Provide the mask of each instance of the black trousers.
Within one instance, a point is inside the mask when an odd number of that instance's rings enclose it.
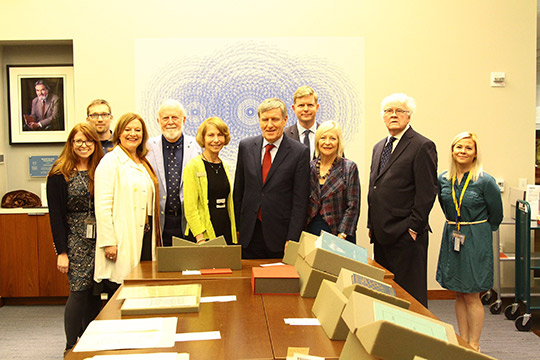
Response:
[[[172,246],[172,238],[173,236],[177,237],[184,238],[183,234],[182,223],[182,215],[177,216],[165,215],[164,226],[162,236],[163,246]]]
[[[250,242],[247,247],[242,247],[242,259],[279,259],[283,258],[284,254],[284,250],[277,252],[270,251],[267,247],[264,239],[264,235],[262,231],[262,226],[260,220],[257,219],[252,237]]]
[[[374,253],[375,261],[393,273],[395,281],[427,308],[427,261],[428,231],[418,235],[416,241],[413,240],[408,232],[391,245],[381,245],[374,239]]]

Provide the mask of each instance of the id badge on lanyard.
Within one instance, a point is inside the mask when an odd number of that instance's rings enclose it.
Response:
[[[459,252],[462,245],[464,245],[465,235],[462,234],[458,231],[454,230],[452,233],[452,237],[453,249],[454,251]]]
[[[459,204],[456,197],[455,187],[456,175],[453,176],[452,181],[452,193],[453,201],[455,206],[456,214],[456,222],[457,230],[452,231],[452,242],[454,251],[459,252],[462,245],[464,245],[465,240],[465,236],[460,232],[461,212],[461,208],[464,195],[470,181],[471,176],[470,172],[467,177],[466,181],[460,196]]]
[[[84,221],[86,232],[86,238],[89,239],[96,239],[96,221],[94,216],[92,216],[91,209],[91,201],[89,198],[89,209],[87,217]]]

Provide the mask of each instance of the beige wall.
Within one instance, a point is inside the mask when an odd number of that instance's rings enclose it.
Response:
[[[480,137],[486,170],[495,177],[504,179],[507,186],[517,186],[519,178],[524,177],[534,183],[534,147],[536,63],[536,2],[532,0],[466,0],[444,1],[420,0],[367,0],[294,2],[288,1],[258,2],[246,1],[159,1],[141,5],[131,1],[103,1],[83,2],[50,0],[45,8],[37,1],[3,2],[0,17],[0,41],[15,40],[72,39],[75,85],[75,112],[84,118],[86,105],[92,98],[101,97],[110,100],[115,114],[120,114],[135,108],[133,39],[147,37],[196,38],[215,37],[361,36],[365,38],[366,140],[348,147],[347,155],[358,162],[367,164],[360,170],[364,192],[358,236],[361,245],[368,246],[365,228],[366,220],[366,199],[371,147],[386,134],[379,113],[380,100],[391,92],[404,91],[417,99],[418,110],[411,123],[414,128],[436,142],[439,150],[439,171],[446,169],[449,142],[456,133],[465,130],[477,132]],[[430,219],[434,232],[431,238],[429,265],[429,289],[439,289],[434,277],[443,219],[437,203]],[[0,189],[2,193],[25,184],[30,190],[36,185],[27,179],[25,164],[19,163],[7,172],[6,165],[0,165]],[[4,87],[0,92],[0,152],[7,151],[7,112]],[[490,88],[489,81],[491,71],[506,71],[508,85],[504,88]],[[12,155],[16,157],[27,151],[27,147],[17,148]],[[363,147],[364,159],[355,158],[355,152],[361,153]],[[155,56],[167,56],[166,48]],[[507,200],[507,190],[502,197]]]

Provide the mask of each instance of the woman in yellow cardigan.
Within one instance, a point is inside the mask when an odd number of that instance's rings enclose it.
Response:
[[[228,165],[219,158],[219,151],[230,142],[230,133],[226,124],[218,117],[212,117],[205,120],[199,128],[196,137],[197,143],[204,149],[202,154],[189,161],[184,170],[183,178],[184,184],[184,211],[187,222],[186,236],[190,231],[198,243],[223,235],[228,244],[236,244],[237,240],[231,184]]]

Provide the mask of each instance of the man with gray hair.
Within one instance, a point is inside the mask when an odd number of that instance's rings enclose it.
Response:
[[[146,157],[155,171],[159,181],[160,222],[163,246],[172,246],[172,236],[184,238],[184,230],[186,226],[185,216],[183,212],[183,184],[182,175],[184,166],[193,158],[201,153],[201,149],[193,137],[183,134],[183,130],[186,119],[185,111],[182,105],[176,100],[167,100],[159,107],[157,121],[159,125],[162,135],[149,139],[147,143],[148,153]]]
[[[239,145],[234,190],[235,213],[239,235],[239,241],[242,246],[242,257],[247,259],[266,258],[282,258],[286,242],[290,240],[298,241],[305,224],[307,211],[309,191],[309,151],[306,146],[283,135],[287,119],[286,105],[279,99],[274,98],[264,100],[258,108],[259,125],[263,134],[242,140]]]
[[[375,145],[373,150],[368,197],[368,224],[370,240],[374,245],[374,256],[376,261],[394,274],[396,282],[427,308],[427,254],[429,225],[428,218],[438,190],[437,171],[437,154],[435,144],[412,129],[409,123],[416,106],[414,99],[401,93],[391,95],[382,100],[381,111],[382,118],[388,130],[389,135]]]

